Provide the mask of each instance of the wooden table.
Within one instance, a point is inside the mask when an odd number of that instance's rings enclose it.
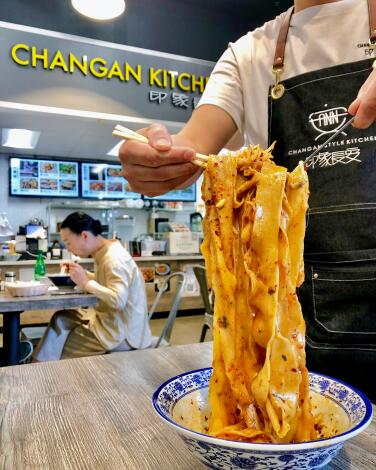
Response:
[[[153,412],[150,398],[155,388],[168,378],[182,372],[211,365],[211,342],[192,345],[122,353],[56,362],[23,365],[0,370],[0,469],[5,470],[27,469],[102,470],[202,470],[206,468],[192,457],[176,433]],[[376,417],[367,430],[346,444],[338,456],[325,470],[370,470],[376,468]]]
[[[14,365],[19,363],[19,343],[20,315],[23,311],[27,311],[51,309],[57,310],[62,309],[78,307],[87,307],[97,304],[97,299],[94,295],[75,293],[64,295],[54,295],[48,294],[43,296],[25,297],[13,297],[5,293],[0,293],[0,314],[3,315],[3,361],[2,365]]]

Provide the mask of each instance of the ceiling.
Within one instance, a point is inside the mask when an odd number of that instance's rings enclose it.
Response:
[[[112,137],[112,131],[115,125],[119,123],[131,129],[136,130],[149,124],[147,119],[144,123],[124,121],[121,116],[110,115],[97,117],[95,115],[85,116],[85,113],[74,115],[66,114],[62,111],[51,113],[47,111],[30,111],[2,108],[0,106],[0,128],[18,128],[42,131],[36,149],[21,150],[0,146],[0,153],[22,155],[36,155],[85,159],[97,159],[114,160],[115,157],[105,155],[120,139]],[[171,123],[168,128],[172,134],[181,128],[181,123]]]
[[[2,6],[0,20],[125,44],[210,60],[215,60],[230,40],[234,40],[253,27],[261,24],[286,9],[292,4],[292,0],[271,1],[255,0],[127,0],[129,15],[121,21],[103,25],[89,21],[74,13],[69,0],[32,0],[1,0]],[[0,128],[23,128],[41,131],[41,135],[36,149],[21,151],[0,146],[0,153],[21,155],[25,154],[90,159],[115,159],[105,155],[117,142],[111,135],[114,124],[119,123],[134,130],[147,126],[150,121],[134,122],[125,121],[122,116],[110,115],[99,115],[76,112],[72,114],[67,110],[52,110],[47,109],[26,110],[21,107],[14,108],[0,103]],[[182,125],[178,123],[169,125],[170,132],[176,132]],[[160,13],[164,9],[164,16]],[[7,97],[0,97],[6,101]]]

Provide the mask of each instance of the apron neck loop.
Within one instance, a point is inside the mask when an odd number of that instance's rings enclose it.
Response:
[[[285,13],[282,22],[277,41],[272,71],[275,76],[275,83],[271,91],[271,95],[273,99],[278,99],[283,96],[285,89],[284,85],[279,82],[284,69],[285,53],[286,43],[292,15],[294,12],[294,8],[292,5]],[[376,50],[376,0],[367,0],[368,4],[370,32],[369,44]]]
[[[273,64],[273,70],[283,70],[285,50],[288,32],[291,20],[292,15],[294,11],[294,7],[290,7],[285,13],[279,33],[275,53]]]

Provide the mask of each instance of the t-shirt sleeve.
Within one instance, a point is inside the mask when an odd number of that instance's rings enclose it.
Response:
[[[243,133],[244,111],[244,104],[240,73],[238,62],[235,55],[233,46],[231,43],[228,48],[224,53],[215,66],[212,72],[203,94],[196,108],[205,104],[215,105],[223,109],[231,116],[240,132]]]

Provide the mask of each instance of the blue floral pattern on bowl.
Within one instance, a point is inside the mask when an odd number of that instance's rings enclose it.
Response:
[[[368,399],[360,392],[351,386],[333,378],[313,373],[309,374],[311,390],[331,399],[345,411],[349,419],[350,427],[346,432],[327,439],[296,444],[268,444],[240,442],[217,439],[202,433],[189,430],[172,419],[174,407],[183,397],[194,391],[207,388],[212,374],[212,368],[206,368],[185,373],[172,378],[161,385],[154,393],[152,399],[154,408],[158,415],[177,431],[189,450],[203,463],[211,468],[221,470],[245,469],[266,470],[274,469],[283,470],[300,470],[321,468],[328,464],[336,455],[346,441],[366,428],[372,419],[372,406]]]

